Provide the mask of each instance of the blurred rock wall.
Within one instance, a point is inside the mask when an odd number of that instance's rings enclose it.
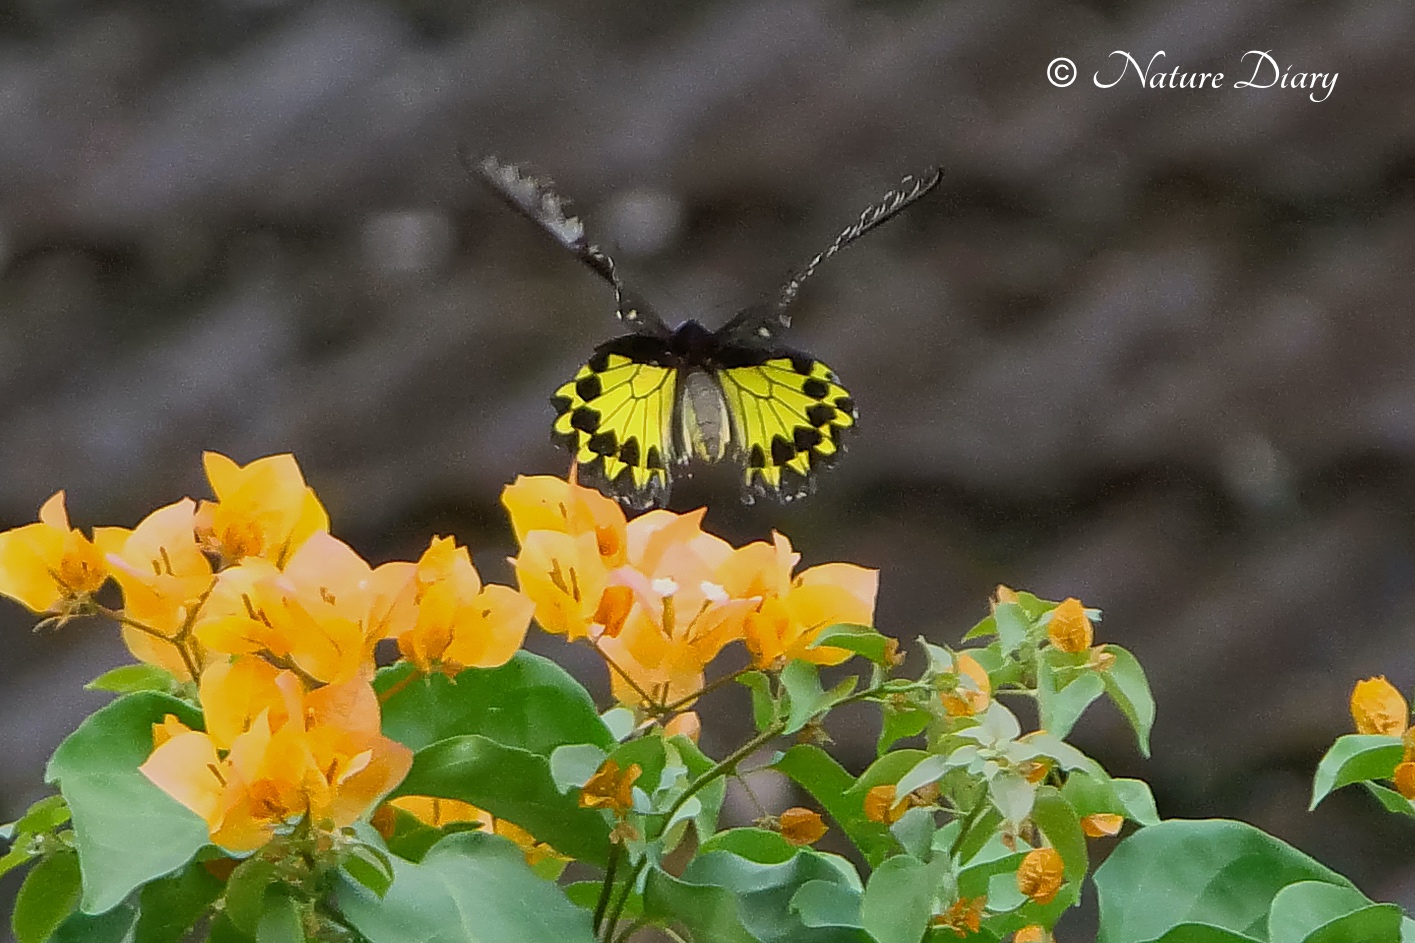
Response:
[[[999,581],[1104,608],[1100,637],[1131,647],[1151,674],[1160,706],[1153,761],[1139,761],[1119,717],[1098,710],[1082,725],[1081,743],[1115,770],[1153,780],[1164,814],[1248,817],[1350,874],[1370,892],[1415,904],[1407,830],[1352,794],[1305,813],[1310,774],[1323,747],[1349,727],[1345,699],[1356,678],[1378,673],[1415,687],[1409,616],[1415,605],[1415,331],[1409,286],[1415,267],[1415,9],[1406,0],[1035,4],[1018,0],[477,4],[215,0],[205,4],[20,0],[0,12],[0,525],[22,524],[60,486],[77,524],[126,523],[183,494],[204,495],[199,451],[214,447],[242,461],[291,449],[332,511],[335,531],[375,560],[418,551],[431,532],[457,534],[502,579],[511,540],[496,495],[516,474],[564,470],[548,438],[548,395],[615,326],[605,287],[464,177],[455,151],[493,152],[555,176],[631,279],[666,315],[717,323],[766,294],[903,174],[939,162],[948,169],[940,194],[828,265],[801,297],[792,342],[831,362],[855,393],[863,418],[850,455],[807,503],[740,508],[728,476],[705,474],[678,490],[675,507],[711,502],[710,523],[740,541],[783,529],[811,563],[844,558],[883,569],[878,624],[898,636],[956,640]],[[40,762],[98,700],[77,687],[122,656],[110,628],[84,624],[35,638],[18,606],[1,605],[8,656],[0,666],[1,819],[38,795]],[[1340,75],[1325,102],[1293,88],[1233,89],[1253,68],[1247,50],[1268,50],[1284,68]],[[1120,70],[1113,49],[1183,71],[1225,71],[1224,89],[1147,88],[1133,77],[1101,89]],[[1050,85],[1045,67],[1060,55],[1079,64],[1074,86]],[[863,764],[872,734],[844,729],[842,749]]]

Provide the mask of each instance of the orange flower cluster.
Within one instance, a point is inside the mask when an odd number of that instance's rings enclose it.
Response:
[[[1410,709],[1404,697],[1383,675],[1356,682],[1350,700],[1350,709],[1358,734],[1396,736],[1401,737],[1403,742],[1402,760],[1395,768],[1391,778],[1398,792],[1407,799],[1415,800],[1415,730],[1410,727]]]
[[[757,668],[772,669],[794,658],[825,665],[840,664],[851,655],[846,649],[810,646],[823,628],[840,623],[871,624],[877,587],[877,571],[842,563],[824,564],[793,575],[800,558],[783,535],[737,548],[702,529],[703,509],[683,515],[657,509],[627,522],[620,505],[595,491],[555,477],[521,477],[502,494],[521,548],[514,561],[521,591],[534,602],[536,619],[543,628],[571,640],[590,639],[610,666],[614,695],[622,703],[658,710],[687,706],[703,688],[705,667],[730,643],[742,641]]]
[[[182,682],[197,682],[207,732],[190,731],[172,719],[156,731],[156,750],[143,769],[153,781],[208,820],[214,842],[232,850],[251,850],[295,821],[348,824],[402,779],[411,757],[405,748],[379,735],[379,708],[371,686],[376,642],[393,637],[404,657],[424,672],[503,664],[521,646],[534,605],[510,587],[482,585],[466,548],[437,537],[418,561],[371,566],[351,548],[328,533],[328,516],[291,455],[270,456],[242,466],[215,452],[203,457],[215,501],[181,500],[153,512],[134,528],[97,528],[90,539],[69,526],[62,491],[45,502],[37,522],[0,534],[0,593],[59,623],[81,615],[107,615],[120,622],[125,642],[136,659],[165,668]],[[110,609],[98,600],[111,578],[121,592],[122,608]]]

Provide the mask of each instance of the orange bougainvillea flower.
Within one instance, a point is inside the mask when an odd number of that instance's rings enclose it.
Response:
[[[204,546],[228,564],[250,557],[261,557],[281,568],[311,535],[329,530],[328,516],[312,489],[308,487],[292,454],[271,455],[241,466],[217,452],[206,452],[203,456],[206,473],[217,500],[203,502],[198,510],[197,529]]]
[[[192,668],[200,669],[206,660],[199,644],[185,637],[200,612],[214,579],[210,559],[200,550],[194,533],[195,503],[187,498],[150,513],[135,529],[105,528],[105,535],[114,545],[107,559],[124,596],[122,636],[131,653],[139,660],[165,668],[182,680],[192,680]]]
[[[778,818],[780,834],[791,844],[801,846],[813,844],[825,835],[827,828],[819,814],[812,810],[801,807],[793,807],[782,812]]]
[[[1358,733],[1401,736],[1409,725],[1410,712],[1406,701],[1397,689],[1382,675],[1360,681],[1355,685],[1350,700],[1350,709]]]
[[[457,547],[453,538],[435,538],[415,566],[415,617],[396,633],[400,653],[426,674],[437,668],[453,676],[464,667],[494,667],[504,664],[522,645],[535,605],[527,598],[509,587],[482,584],[466,547]]]
[[[642,768],[637,764],[632,764],[622,772],[616,760],[608,758],[599,769],[582,788],[579,804],[585,808],[608,808],[622,815],[633,807],[633,785],[642,773]]]
[[[1050,935],[1042,925],[1033,924],[1019,929],[1013,937],[1013,943],[1048,943],[1051,939]]]
[[[91,541],[69,526],[63,490],[49,498],[40,509],[38,522],[0,533],[0,594],[14,599],[34,612],[64,616],[70,614],[105,583],[110,572],[104,554],[120,538],[109,529],[99,529]]]
[[[810,647],[821,630],[838,623],[872,624],[879,572],[851,564],[833,563],[812,567],[792,578],[790,574],[799,560],[786,537],[774,531],[772,544],[757,542],[738,549],[724,571],[723,585],[733,597],[758,596],[763,599],[746,621],[744,639],[758,668],[769,668],[797,658],[822,665],[837,665],[852,656],[847,650],[826,646]]]
[[[214,844],[236,853],[250,852],[305,819],[320,828],[348,826],[370,809],[408,773],[412,754],[408,748],[379,734],[378,701],[367,681],[327,686],[306,694],[300,681],[287,671],[278,677],[276,686],[287,701],[282,711],[264,710],[224,749],[206,732],[177,733],[158,745],[141,770],[151,781],[206,820]],[[241,725],[223,714],[231,706],[221,700],[205,706],[208,722],[228,731]]]
[[[234,654],[258,654],[300,670],[309,680],[336,683],[373,674],[373,645],[386,635],[398,633],[414,616],[414,565],[394,562],[373,569],[346,544],[321,531],[310,536],[291,557],[282,572],[265,559],[252,557],[221,572],[194,629],[200,641],[213,651]]]
[[[986,895],[971,899],[962,896],[943,913],[934,916],[932,924],[937,927],[950,929],[961,938],[980,931],[982,918],[986,905]]]
[[[1073,597],[1065,600],[1053,609],[1047,627],[1049,640],[1055,648],[1068,653],[1080,653],[1089,649],[1093,641],[1093,626],[1079,600]]]
[[[991,682],[988,674],[972,655],[965,652],[956,652],[954,656],[954,669],[958,676],[957,685],[953,690],[940,692],[941,701],[949,716],[972,716],[986,710],[991,698]]]
[[[439,828],[449,824],[467,822],[477,823],[490,830],[494,818],[490,813],[464,801],[453,799],[423,796],[401,796],[388,801],[390,805],[408,812],[425,824]]]
[[[610,666],[613,692],[620,703],[686,706],[692,695],[703,687],[705,666],[731,642],[741,637],[743,620],[757,600],[730,598],[720,583],[719,571],[732,555],[731,545],[701,529],[703,509],[681,515],[659,510],[642,515],[629,524],[625,532],[627,564],[607,573],[597,622],[588,629]]]
[[[608,570],[625,564],[627,549],[626,520],[621,505],[594,489],[551,476],[518,476],[515,482],[503,490],[502,503],[507,508],[517,540],[524,545],[527,535],[535,531],[548,531],[575,536],[594,534],[597,553]]]
[[[1052,847],[1034,848],[1025,855],[1017,872],[1017,884],[1020,891],[1037,903],[1045,905],[1053,900],[1064,882],[1064,864],[1060,854]]]
[[[454,823],[476,823],[484,829],[509,840],[521,848],[528,865],[533,867],[547,859],[570,860],[550,846],[537,840],[530,832],[507,820],[497,818],[486,811],[460,800],[421,796],[403,796],[389,801],[387,805],[407,811],[425,824],[439,828]],[[383,835],[389,838],[390,831]]]
[[[571,534],[549,530],[538,530],[529,533],[522,539],[520,552],[514,561],[520,591],[535,605],[535,619],[545,631],[565,636],[571,642],[599,634],[595,628],[597,616],[621,624],[627,616],[613,601],[606,602],[604,598],[609,582],[609,571],[599,553],[594,533]]]
[[[1095,838],[1109,837],[1118,834],[1124,824],[1124,817],[1118,814],[1108,813],[1094,813],[1082,817],[1080,823],[1083,831],[1088,837]]]

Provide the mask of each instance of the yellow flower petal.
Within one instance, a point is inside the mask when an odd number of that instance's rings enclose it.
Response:
[[[1048,637],[1054,647],[1067,653],[1079,653],[1089,649],[1093,640],[1093,627],[1079,600],[1073,597],[1065,600],[1052,610],[1051,618],[1048,624]]]
[[[1410,712],[1406,701],[1396,688],[1382,675],[1360,681],[1355,685],[1350,700],[1350,709],[1358,733],[1401,736],[1409,725]]]

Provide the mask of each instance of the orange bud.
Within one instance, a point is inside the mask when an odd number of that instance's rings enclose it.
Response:
[[[798,807],[793,807],[782,812],[779,818],[779,833],[790,843],[796,845],[810,845],[817,841],[826,833],[827,829],[819,814],[809,809]]]
[[[1415,761],[1406,760],[1397,765],[1393,773],[1393,780],[1398,792],[1407,799],[1415,799]]]
[[[884,784],[870,788],[864,799],[864,813],[869,820],[885,824],[892,824],[900,818],[909,806],[907,799],[896,802],[896,788],[894,784]]]
[[[1111,813],[1094,813],[1081,818],[1080,823],[1083,831],[1088,837],[1098,838],[1117,835],[1123,825],[1124,816]]]
[[[1044,927],[1034,924],[1018,930],[1013,937],[1013,943],[1047,943],[1051,939]]]
[[[1060,854],[1053,847],[1043,847],[1034,849],[1026,854],[1017,872],[1017,882],[1019,890],[1037,903],[1045,905],[1052,901],[1064,882],[1064,864]]]
[[[990,700],[991,692],[991,682],[987,673],[974,657],[964,652],[959,652],[955,654],[955,670],[959,676],[959,683],[952,692],[940,692],[940,698],[945,709],[949,716],[972,716],[985,710]]]
[[[1396,688],[1382,675],[1361,681],[1354,686],[1350,701],[1350,708],[1358,733],[1401,736],[1409,725],[1409,709],[1405,700]]]
[[[1092,624],[1079,600],[1073,597],[1065,600],[1052,611],[1048,627],[1048,636],[1053,646],[1062,651],[1070,653],[1080,653],[1090,648],[1093,640]]]
[[[674,716],[664,727],[664,732],[666,736],[682,735],[696,743],[699,739],[701,732],[701,720],[696,712],[689,711]]]

